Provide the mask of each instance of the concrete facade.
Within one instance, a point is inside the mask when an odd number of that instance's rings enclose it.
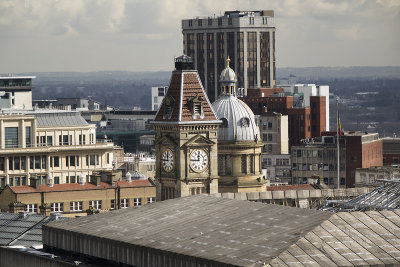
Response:
[[[8,77],[0,77],[0,109],[8,109],[12,108],[15,109],[28,110],[32,109],[32,80],[37,77],[33,76],[10,76]]]
[[[93,171],[106,170],[112,170],[113,152],[113,142],[96,142],[96,126],[87,124],[78,113],[64,112],[48,112],[29,112],[24,115],[11,113],[0,115],[0,186],[11,185],[28,185],[30,177],[38,177],[43,185],[51,182],[58,184],[77,182],[78,176],[83,175],[86,181]],[[65,122],[59,124],[60,120]]]
[[[238,83],[238,88],[242,89],[246,95],[247,88],[274,87],[276,78],[275,69],[275,35],[274,12],[270,10],[266,11],[226,11],[223,16],[188,19],[182,20],[183,46],[183,53],[193,58],[195,69],[199,70],[199,75],[203,84],[207,91],[208,96],[212,102],[218,97],[219,93],[218,77],[225,66],[225,61],[228,56],[231,60],[231,67],[237,74],[239,78]]]
[[[151,106],[153,111],[157,111],[159,107],[160,107],[165,95],[166,95],[168,88],[168,86],[160,86],[156,87],[152,87],[151,90]]]

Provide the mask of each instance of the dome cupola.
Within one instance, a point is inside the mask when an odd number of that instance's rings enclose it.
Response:
[[[228,94],[229,95],[236,95],[236,86],[237,78],[235,73],[233,69],[230,68],[229,63],[230,61],[229,56],[226,61],[227,65],[225,69],[221,72],[220,78],[221,88],[221,94],[224,95]]]
[[[219,97],[212,105],[215,112],[219,120],[222,120],[222,124],[219,126],[218,135],[218,141],[259,141],[260,137],[259,128],[256,123],[254,114],[248,105],[236,97],[236,83],[237,79],[235,73],[229,66],[230,59],[228,57],[227,62],[227,67],[222,72],[220,77],[221,89],[221,93]]]

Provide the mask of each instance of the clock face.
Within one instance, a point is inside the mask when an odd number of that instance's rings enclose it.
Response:
[[[193,171],[197,172],[201,172],[205,170],[208,164],[208,158],[207,154],[204,150],[200,149],[196,149],[192,151],[190,155],[190,166]]]
[[[174,159],[173,152],[169,149],[167,149],[162,153],[161,158],[161,163],[164,170],[168,172],[172,171],[172,170],[174,166]]]

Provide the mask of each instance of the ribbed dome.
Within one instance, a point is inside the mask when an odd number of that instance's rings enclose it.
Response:
[[[212,105],[215,112],[219,120],[223,121],[219,128],[218,135],[218,141],[251,141],[260,140],[260,136],[259,129],[255,122],[254,114],[247,104],[240,100],[236,96],[230,95],[225,95],[216,100]]]

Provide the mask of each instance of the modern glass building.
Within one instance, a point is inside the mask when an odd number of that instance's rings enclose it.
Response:
[[[237,73],[238,81],[239,94],[246,94],[248,88],[275,87],[275,34],[274,13],[271,9],[267,11],[226,11],[223,16],[188,19],[182,20],[183,46],[183,52],[194,60],[194,66],[198,71],[201,80],[211,102],[215,100],[219,94],[218,91],[218,75],[225,67],[225,61],[229,56],[230,60],[230,67]]]

